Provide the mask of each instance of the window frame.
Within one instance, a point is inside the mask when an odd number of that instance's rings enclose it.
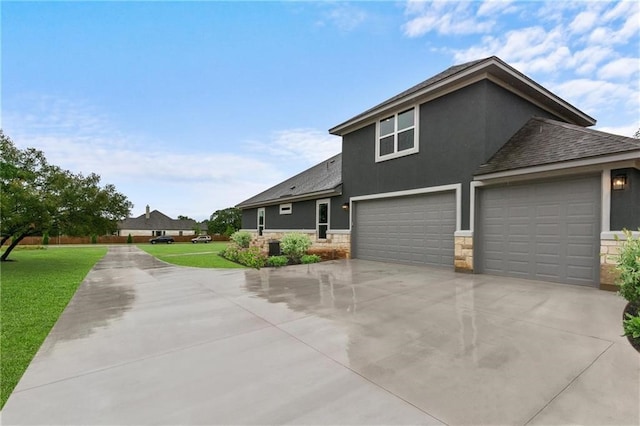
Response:
[[[257,209],[257,224],[256,228],[259,236],[263,236],[263,232],[266,227],[266,209],[263,207]],[[260,223],[260,219],[262,215],[262,226]]]
[[[331,199],[329,198],[324,199],[316,200],[316,240],[321,241],[326,241],[327,237],[330,227],[331,205]],[[326,222],[320,222],[319,208],[321,204],[327,204],[327,218]],[[326,226],[325,237],[323,238],[320,237],[321,232],[320,231],[320,226]]]
[[[285,203],[279,205],[279,214],[282,215],[291,215],[292,213],[292,203]]]
[[[375,127],[375,162],[380,162],[409,155],[414,154],[419,152],[419,105],[414,105],[402,109],[392,114],[385,115],[385,116],[376,120]],[[381,136],[380,132],[381,122],[392,117],[394,120],[394,130],[393,134],[394,138],[394,151],[388,154],[380,155],[380,148]],[[414,142],[413,147],[402,151],[398,151],[398,133],[409,130],[409,129],[413,128],[414,136]],[[413,109],[414,118],[414,122],[413,126],[407,127],[399,132],[397,128],[398,118],[399,115],[408,111]],[[385,137],[387,137],[391,134],[386,134]]]

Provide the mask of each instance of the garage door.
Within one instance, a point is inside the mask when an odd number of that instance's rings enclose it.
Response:
[[[371,260],[453,267],[454,261],[454,236],[456,221],[456,206],[454,192],[361,201],[355,203],[354,240],[354,257]]]
[[[476,241],[476,268],[480,272],[556,282],[595,286],[599,280],[600,202],[600,178],[594,177],[481,189],[479,196],[478,220],[479,224]]]

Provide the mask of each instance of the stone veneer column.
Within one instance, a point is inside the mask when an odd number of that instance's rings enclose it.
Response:
[[[454,268],[455,272],[473,272],[473,236],[455,236],[454,241],[455,246],[454,253]]]
[[[619,249],[621,241],[617,241],[614,239],[601,239],[600,260],[600,290],[617,291],[619,286],[615,282],[618,277],[618,273],[615,268],[617,264]]]

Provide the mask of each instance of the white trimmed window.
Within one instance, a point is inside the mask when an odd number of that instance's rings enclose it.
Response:
[[[419,152],[418,151],[418,107],[412,107],[378,121],[376,125],[376,162],[383,161]]]
[[[279,213],[282,215],[292,214],[292,203],[287,203],[285,204],[280,204],[279,207]]]

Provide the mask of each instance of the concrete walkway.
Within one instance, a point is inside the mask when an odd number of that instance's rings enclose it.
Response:
[[[91,271],[39,351],[3,410],[2,424],[144,425],[149,424],[501,424],[555,424],[640,425],[640,355],[620,336],[623,301],[618,295],[594,289],[481,275],[463,275],[444,270],[354,260],[263,270],[208,270],[169,266],[130,246],[111,247],[106,257]]]

